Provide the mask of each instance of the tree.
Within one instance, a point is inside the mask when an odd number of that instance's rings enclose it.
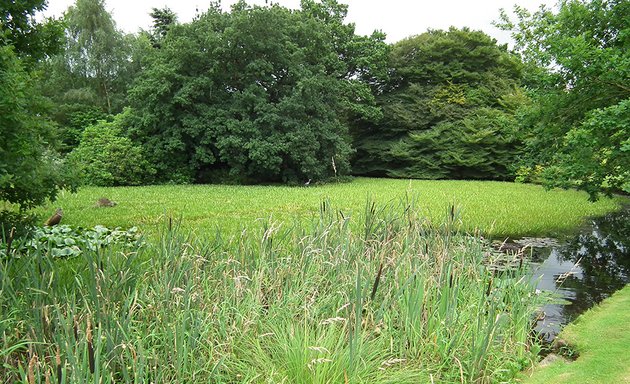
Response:
[[[510,165],[518,150],[518,134],[514,117],[515,106],[526,100],[519,87],[520,77],[520,62],[502,46],[498,46],[496,41],[482,32],[452,28],[448,31],[435,30],[403,40],[393,45],[389,62],[391,75],[377,99],[383,110],[383,119],[358,124],[353,131],[357,152],[354,162],[355,173],[371,175],[422,178],[461,178],[506,179],[510,177]]]
[[[124,70],[129,53],[129,47],[122,34],[118,31],[110,13],[105,10],[104,0],[77,0],[76,5],[69,8],[65,13],[64,20],[66,24],[67,44],[65,51],[67,68],[84,87],[93,90],[99,99],[103,100],[105,112],[112,113],[116,108],[116,104],[123,100],[127,84],[121,84],[117,81]]]
[[[165,7],[161,9],[156,8],[152,8],[150,15],[153,20],[152,32],[150,36],[152,43],[155,48],[160,48],[161,42],[166,36],[171,27],[177,23],[177,16],[169,7]]]
[[[78,0],[64,13],[65,31],[65,44],[62,51],[45,62],[39,69],[48,75],[41,85],[41,92],[52,100],[55,106],[53,118],[60,128],[60,135],[63,144],[62,151],[67,153],[77,146],[83,130],[100,119],[110,120],[114,114],[121,112],[126,103],[126,93],[128,87],[142,67],[139,63],[146,51],[143,46],[148,43],[145,36],[124,35],[117,29],[112,17],[106,9],[103,0]]]
[[[623,143],[627,134],[627,101],[630,96],[630,25],[628,21],[630,3],[623,0],[562,0],[556,13],[544,7],[532,14],[521,8],[515,8],[517,21],[513,23],[504,11],[501,26],[513,32],[517,50],[528,64],[528,88],[535,103],[523,112],[522,127],[528,134],[525,139],[526,151],[521,163],[526,169],[546,169],[542,174],[548,186],[576,187],[588,191],[593,200],[602,192],[606,194],[621,190],[628,192],[627,154]]]
[[[20,209],[24,210],[43,203],[47,198],[52,199],[56,196],[57,188],[64,185],[62,165],[49,149],[48,144],[52,136],[52,126],[45,116],[45,104],[34,88],[32,76],[24,69],[24,63],[19,59],[11,46],[0,46],[0,117],[0,200],[18,204]]]
[[[319,3],[303,1],[302,10],[294,11],[275,5],[268,7],[249,6],[243,2],[237,3],[228,14],[215,5],[191,23],[172,26],[160,45],[149,57],[147,67],[130,91],[133,118],[128,133],[145,148],[162,178],[191,181],[286,182],[323,178],[349,172],[349,156],[352,151],[348,134],[348,121],[362,115],[378,113],[374,105],[369,82],[363,80],[376,76],[378,63],[373,61],[369,47],[385,47],[382,35],[360,38],[354,35],[354,26],[343,24],[346,8],[332,0]]]
[[[24,60],[26,65],[31,65],[38,61],[43,59],[58,52],[61,43],[62,31],[62,25],[60,21],[52,19],[48,19],[43,22],[37,22],[35,18],[35,13],[45,10],[46,6],[46,0],[22,0],[18,1],[5,1],[0,8],[0,42],[4,45],[11,45],[18,56]]]

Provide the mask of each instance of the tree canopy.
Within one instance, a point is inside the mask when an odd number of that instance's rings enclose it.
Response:
[[[538,169],[549,186],[576,187],[588,191],[594,199],[601,192],[630,191],[630,166],[628,160],[628,100],[630,96],[630,3],[623,0],[564,0],[559,3],[557,13],[544,7],[532,14],[519,7],[515,9],[516,21],[512,21],[504,11],[502,27],[513,32],[518,51],[528,64],[527,86],[534,101],[523,114],[522,124],[525,135],[526,151],[521,163],[528,169]]]
[[[119,31],[103,0],[78,0],[66,11],[62,20],[36,21],[35,14],[45,8],[45,0],[24,0],[0,6],[0,30],[3,89],[0,93],[2,156],[0,160],[0,198],[30,207],[52,196],[63,172],[57,150],[82,168],[85,183],[108,185],[175,182],[296,183],[352,174],[390,177],[522,180],[587,190],[594,199],[601,193],[630,192],[629,147],[630,55],[629,2],[621,0],[561,0],[556,12],[543,7],[533,14],[517,6],[515,22],[503,11],[500,27],[512,31],[517,46],[513,52],[483,32],[466,29],[432,30],[388,45],[382,32],[359,37],[353,24],[345,23],[348,7],[335,0],[302,0],[299,10],[276,5],[252,6],[241,0],[225,12],[217,1],[191,22],[180,23],[172,9],[154,7],[149,13],[154,21],[148,30],[130,36]]]
[[[421,178],[468,178],[507,179],[509,175],[508,167],[517,150],[517,134],[513,114],[514,109],[523,99],[520,83],[520,65],[518,59],[483,32],[452,28],[448,31],[436,30],[402,40],[393,46],[389,59],[391,75],[377,99],[383,111],[382,119],[357,125],[354,131],[357,153],[354,164],[355,172],[370,175]]]
[[[3,42],[0,49],[0,200],[20,205],[20,209],[26,209],[42,203],[46,198],[54,198],[58,187],[64,183],[62,177],[63,167],[52,151],[51,144],[54,140],[54,128],[48,119],[49,113],[45,100],[40,96],[36,85],[38,80],[32,69],[37,62],[56,50],[54,43],[60,41],[60,30],[54,20],[47,23],[36,23],[33,16],[36,11],[44,8],[44,1],[22,1],[10,3],[0,8],[1,27],[0,38]]]
[[[43,22],[36,21],[35,16],[36,13],[42,11],[46,8],[47,0],[21,0],[19,1],[4,1],[0,7],[0,42],[4,45],[9,45],[13,47],[15,53],[28,64],[32,64],[58,52],[60,47],[62,35],[62,25],[58,20],[48,19]]]
[[[320,2],[303,1],[301,10],[291,10],[275,5],[267,7],[249,6],[243,2],[236,3],[230,12],[224,12],[216,5],[191,23],[171,26],[161,44],[149,57],[147,67],[130,91],[133,118],[128,132],[135,141],[142,143],[163,180],[265,182],[292,182],[349,173],[349,157],[352,152],[346,121],[379,112],[374,106],[369,80],[379,75],[386,47],[382,33],[367,37],[355,36],[353,25],[343,23],[348,8],[332,0]]]

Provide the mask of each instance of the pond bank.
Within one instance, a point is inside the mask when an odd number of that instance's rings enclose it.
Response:
[[[552,292],[564,302],[547,304],[542,309],[544,318],[538,322],[537,329],[547,341],[552,341],[562,327],[630,282],[630,209],[626,208],[620,211],[611,213],[601,217],[591,219],[589,225],[585,227],[577,234],[554,245],[535,246],[532,257],[534,264],[534,277],[540,290]]]
[[[527,384],[546,383],[630,383],[630,355],[628,351],[630,343],[630,285],[627,286],[582,315],[574,322],[568,325],[561,333],[559,337],[568,342],[569,347],[562,349],[579,354],[578,360],[571,362],[560,359],[545,367],[538,367],[523,375],[521,382]]]

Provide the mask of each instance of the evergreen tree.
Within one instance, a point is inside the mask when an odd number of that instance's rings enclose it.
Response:
[[[516,57],[508,53],[505,46],[498,46],[496,41],[482,32],[452,28],[448,31],[432,31],[400,41],[393,46],[390,57],[390,78],[376,100],[383,111],[382,119],[358,124],[353,131],[357,153],[354,159],[354,173],[369,175],[420,178],[510,179],[510,166],[518,151],[518,133],[515,129],[514,109],[526,99],[519,87],[520,65]]]

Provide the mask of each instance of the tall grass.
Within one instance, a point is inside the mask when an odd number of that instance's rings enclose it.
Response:
[[[36,210],[44,220],[59,206],[65,210],[62,223],[90,228],[99,225],[128,228],[136,226],[146,233],[155,233],[167,216],[182,217],[184,227],[202,234],[212,234],[218,227],[224,232],[234,232],[260,218],[268,219],[271,215],[278,220],[291,220],[297,216],[306,222],[318,216],[319,201],[328,200],[347,216],[362,216],[367,198],[383,205],[411,196],[418,196],[417,208],[423,210],[423,215],[435,221],[441,220],[450,203],[457,202],[463,209],[462,218],[468,231],[479,229],[487,236],[494,237],[548,235],[574,231],[589,216],[603,215],[619,208],[622,198],[603,199],[595,203],[589,202],[587,193],[570,190],[547,190],[537,185],[482,181],[412,180],[358,178],[349,183],[317,185],[307,187],[259,186],[192,185],[102,188],[94,187],[81,188],[77,194],[61,193],[57,202]],[[96,200],[104,196],[119,203],[114,208],[96,208]]]
[[[413,201],[382,207],[368,203],[362,215],[350,218],[322,202],[317,219],[310,222],[298,221],[289,226],[268,219],[257,228],[227,239],[220,234],[196,240],[172,223],[166,225],[156,242],[134,252],[110,247],[69,260],[52,259],[43,251],[4,260],[0,265],[1,361],[0,381],[29,383],[200,382],[235,383],[411,383],[423,382],[486,383],[507,380],[531,360],[536,351],[529,338],[531,316],[537,299],[523,269],[495,273],[483,263],[487,256],[486,246],[476,237],[462,233],[458,210],[451,206],[442,222],[435,223],[420,215]]]

